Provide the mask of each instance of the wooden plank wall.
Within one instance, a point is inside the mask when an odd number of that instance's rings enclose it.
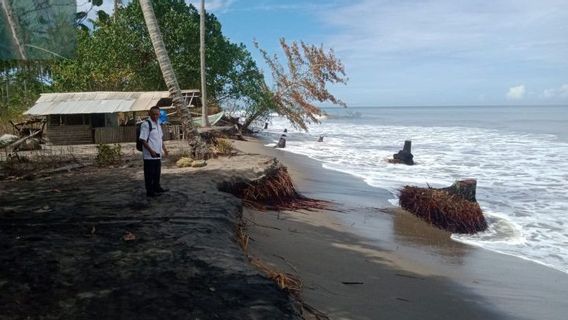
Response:
[[[47,136],[50,142],[55,145],[67,145],[88,144],[93,144],[92,130],[90,125],[84,125],[52,126],[48,125]]]
[[[179,140],[182,138],[181,125],[165,125],[161,128],[163,128],[164,134],[164,140]]]
[[[107,144],[129,142],[135,142],[136,138],[136,126],[117,127],[113,128],[105,127],[92,129],[89,125],[63,125],[61,126],[49,126],[47,132],[47,136],[52,144],[57,145],[98,144]],[[164,136],[164,140],[177,140],[181,138],[181,126],[177,125],[171,125],[167,126],[163,126]],[[94,138],[93,136],[94,129]]]
[[[120,143],[123,142],[136,142],[136,126],[125,126],[127,127],[103,128],[95,128],[95,143],[98,144]]]

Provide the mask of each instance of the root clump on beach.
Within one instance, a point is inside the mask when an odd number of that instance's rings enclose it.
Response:
[[[430,188],[421,188],[413,186],[405,186],[400,192],[399,203],[402,208],[421,218],[427,222],[441,229],[454,233],[471,234],[486,230],[487,224],[480,207],[478,203],[474,201],[470,201],[457,194],[452,193],[447,190]]]
[[[329,202],[321,200],[311,199],[302,195],[297,192],[287,171],[287,168],[276,162],[261,178],[249,182],[245,182],[230,184],[225,184],[219,187],[221,191],[228,192],[242,199],[244,206],[262,211],[273,210],[277,211],[288,210],[296,211],[301,210],[328,209]]]

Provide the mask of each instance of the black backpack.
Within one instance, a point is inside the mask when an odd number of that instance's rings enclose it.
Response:
[[[143,144],[139,137],[140,137],[141,127],[141,126],[143,122],[139,122],[136,126],[136,150],[141,151],[143,151]],[[149,119],[145,120],[148,122],[149,128],[149,132],[151,132],[153,128],[152,129],[152,124],[150,120]],[[148,136],[148,139],[145,141],[147,142],[149,138]]]

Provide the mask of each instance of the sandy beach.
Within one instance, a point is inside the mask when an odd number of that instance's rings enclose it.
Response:
[[[566,299],[568,275],[535,263],[454,242],[448,233],[431,227],[407,213],[388,204],[392,195],[384,190],[370,187],[355,177],[322,168],[320,163],[306,157],[266,147],[258,140],[232,142],[244,154],[211,160],[205,168],[178,169],[167,161],[163,173],[164,184],[173,190],[150,202],[144,198],[140,161],[128,145],[124,150],[132,158],[120,167],[102,169],[88,166],[77,171],[54,174],[32,180],[6,181],[1,182],[0,241],[0,319],[44,318],[127,319],[297,319],[301,317],[294,301],[248,262],[250,258],[258,258],[276,270],[296,275],[303,281],[302,300],[333,319],[563,319],[568,310]],[[261,175],[274,156],[287,166],[298,191],[311,198],[331,201],[330,210],[266,212],[243,208],[239,199],[218,190],[220,184],[229,181],[252,181]],[[246,255],[239,246],[234,230],[242,221],[246,222],[246,231],[250,237]],[[89,154],[75,149],[80,159],[89,159]],[[305,319],[315,319],[314,315],[304,314]]]
[[[364,182],[346,174],[324,169],[321,164],[306,157],[263,146],[260,141],[236,142],[238,148],[246,152],[277,156],[289,169],[301,194],[320,199],[334,201],[340,211],[300,212],[263,212],[244,210],[251,222],[249,228],[253,240],[250,245],[250,253],[270,262],[279,269],[298,274],[305,283],[304,296],[307,302],[335,319],[563,319],[568,311],[568,303],[564,298],[568,292],[568,275],[532,262],[451,241],[449,233],[431,227],[407,213],[390,205],[388,199],[393,197],[387,191],[367,186]]]
[[[218,185],[236,180],[250,181],[260,176],[272,162],[271,158],[244,155],[214,159],[204,168],[178,168],[170,161],[165,163],[162,173],[162,184],[171,190],[155,199],[147,199],[144,192],[140,154],[132,151],[132,144],[123,148],[130,160],[115,168],[98,168],[90,165],[74,171],[37,177],[31,180],[5,180],[0,183],[0,319],[299,319],[299,314],[290,296],[250,264],[235,235],[243,213],[240,200],[232,195],[218,190]],[[85,164],[94,157],[86,151],[96,146],[85,146],[76,157]],[[175,145],[169,147],[175,153]]]

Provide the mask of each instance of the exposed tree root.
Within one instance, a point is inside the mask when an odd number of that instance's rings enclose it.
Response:
[[[452,194],[445,190],[429,188],[420,188],[412,186],[406,186],[400,191],[399,202],[401,207],[437,227],[455,233],[461,233],[470,234],[486,230],[487,228],[487,223],[477,202],[466,200],[458,195]]]
[[[220,190],[230,193],[242,199],[244,206],[262,211],[275,210],[273,211],[293,210],[291,211],[324,209],[329,210],[330,202],[321,200],[311,199],[301,195],[295,189],[292,181],[285,167],[276,163],[263,177],[251,182],[230,185],[226,184],[220,187]]]

